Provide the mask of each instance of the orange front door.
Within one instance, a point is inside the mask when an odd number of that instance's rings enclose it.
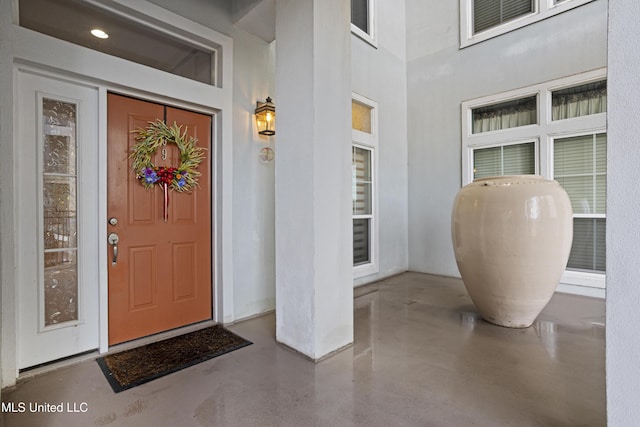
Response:
[[[210,167],[211,123],[210,116],[117,95],[108,94],[108,219],[107,232],[118,234],[117,257],[114,264],[114,246],[109,245],[109,345],[115,344],[212,318],[211,197]],[[136,143],[134,131],[157,119],[163,119],[169,126],[175,122],[196,139],[198,146],[207,148],[206,157],[197,169],[201,174],[198,180],[199,185],[192,193],[180,193],[169,189],[168,222],[163,221],[164,202],[163,191],[159,186],[147,190],[139,181],[131,169],[130,149]],[[167,144],[166,160],[161,160],[159,152],[152,162],[157,166],[179,166],[179,151],[175,144]]]

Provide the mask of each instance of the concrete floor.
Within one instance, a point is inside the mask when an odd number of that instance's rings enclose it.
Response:
[[[352,426],[606,426],[604,301],[557,293],[531,328],[521,330],[498,327],[481,320],[459,280],[415,273],[406,273],[356,290],[354,346],[316,365],[275,343],[275,319],[273,314],[240,323],[229,328],[255,344],[115,395],[93,359],[21,381],[15,390],[3,392],[2,402],[25,403],[25,413],[2,413],[3,426]],[[65,409],[87,412],[30,413],[29,406],[36,403],[64,404]]]

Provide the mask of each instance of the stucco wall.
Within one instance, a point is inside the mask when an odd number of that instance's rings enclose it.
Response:
[[[211,1],[193,0],[182,2],[170,0],[150,0],[158,5],[231,37],[234,43],[233,72],[233,214],[234,316],[236,320],[275,309],[275,302],[274,163],[263,163],[259,156],[260,150],[268,146],[276,151],[275,162],[278,158],[276,143],[277,136],[269,138],[259,136],[256,131],[253,114],[257,100],[263,100],[268,96],[275,96],[275,51],[274,46],[234,26],[232,22],[230,2],[218,0]],[[278,100],[273,99],[277,109]]]
[[[406,120],[407,102],[406,69],[406,41],[403,29],[405,25],[404,1],[381,0],[377,1],[377,49],[352,34],[352,91],[378,102],[378,159],[379,269],[379,273],[354,280],[356,286],[407,270],[408,263],[407,216],[408,203],[407,182],[407,133]]]
[[[459,49],[459,5],[457,1],[437,2],[426,2],[419,0],[407,0],[407,38],[409,185],[409,270],[459,277],[452,249],[450,234],[450,217],[453,200],[461,185],[461,101],[506,91],[606,66],[607,1],[599,0],[528,26],[463,49]]]
[[[610,16],[609,27],[608,139],[607,250],[607,344],[606,349],[608,426],[625,426],[640,425],[640,364],[640,339],[638,325],[640,321],[640,288],[637,277],[637,268],[640,257],[640,216],[640,198],[637,183],[640,179],[640,146],[637,141],[640,130],[639,113],[640,85],[637,80],[640,73],[640,27],[637,23],[640,12],[640,3],[635,0],[611,0],[609,7]]]

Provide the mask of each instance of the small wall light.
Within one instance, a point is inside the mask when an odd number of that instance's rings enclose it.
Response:
[[[256,101],[257,107],[255,111],[256,122],[259,134],[268,136],[275,135],[275,107],[270,97],[267,97],[265,102]]]

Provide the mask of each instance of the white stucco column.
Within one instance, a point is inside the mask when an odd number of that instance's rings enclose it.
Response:
[[[314,360],[318,360],[352,343],[353,329],[352,240],[351,210],[350,15],[349,3],[342,0],[277,0],[276,5],[276,141],[275,151],[276,295],[277,340]]]
[[[640,180],[640,123],[638,119],[640,112],[640,83],[638,79],[640,72],[640,27],[637,22],[640,17],[640,3],[636,0],[609,0],[608,76],[607,205],[606,363],[607,393],[607,425],[612,426],[640,426],[640,364],[640,310],[640,289],[638,278],[638,261],[640,257],[640,191],[638,187]]]

